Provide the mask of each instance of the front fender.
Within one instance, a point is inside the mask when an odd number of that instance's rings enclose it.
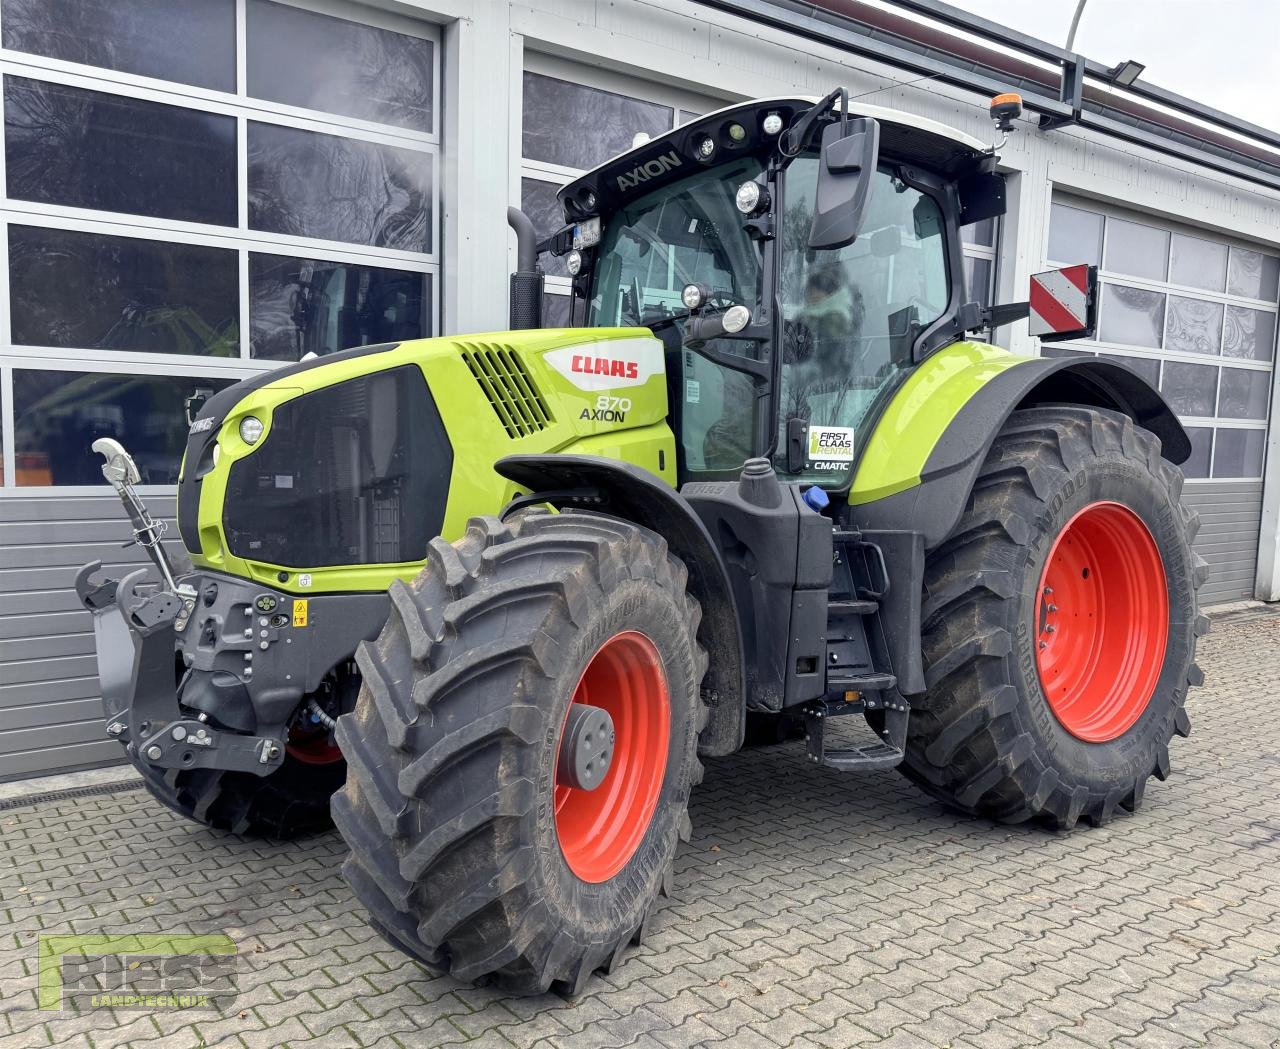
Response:
[[[1160,438],[1164,458],[1182,464],[1192,451],[1186,432],[1161,395],[1138,375],[1123,366],[1095,358],[1028,358],[979,343],[958,343],[945,348],[921,364],[893,398],[868,441],[857,470],[849,498],[852,519],[859,527],[870,529],[915,529],[923,532],[927,549],[938,545],[954,528],[990,446],[1012,411],[1050,404],[1103,408],[1125,414]]]

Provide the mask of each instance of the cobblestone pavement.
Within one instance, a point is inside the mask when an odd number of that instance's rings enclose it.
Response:
[[[371,933],[337,872],[343,847],[333,834],[290,846],[246,842],[181,821],[135,789],[0,811],[4,859],[0,871],[0,1045],[81,1046],[445,1046],[725,1046],[942,1047],[1278,1046],[1280,1031],[1280,615],[1261,610],[1220,620],[1201,650],[1209,684],[1192,696],[1193,735],[1176,743],[1171,781],[1151,784],[1139,815],[1065,836],[959,818],[926,799],[892,772],[857,777],[808,766],[795,744],[751,752],[713,763],[694,803],[695,838],[678,859],[675,899],[661,912],[654,939],[579,999],[515,999],[427,975]],[[227,931],[240,950],[239,998],[226,1014],[95,1009],[76,1015],[35,1009],[38,933],[161,933]]]

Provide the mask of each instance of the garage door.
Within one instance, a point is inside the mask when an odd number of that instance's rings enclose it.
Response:
[[[1185,424],[1193,445],[1192,458],[1182,466],[1187,478],[1184,499],[1199,512],[1203,524],[1195,548],[1209,562],[1210,576],[1200,596],[1203,604],[1253,597],[1261,514],[1262,480],[1275,357],[1280,253],[1153,218],[1071,198],[1054,197],[1047,249],[1049,265],[1088,261],[1100,267],[1101,296],[1097,339],[1042,351],[1047,355],[1092,354],[1121,361],[1158,386]]]
[[[435,27],[340,0],[307,3],[266,0],[112,0],[0,0],[4,180],[0,212],[0,779],[120,760],[120,747],[104,738],[90,624],[70,587],[77,567],[93,558],[118,568],[136,552],[120,551],[128,528],[88,446],[98,436],[117,436],[136,456],[155,512],[173,513],[173,487],[186,430],[184,400],[313,352],[434,334],[438,283],[439,41]]]

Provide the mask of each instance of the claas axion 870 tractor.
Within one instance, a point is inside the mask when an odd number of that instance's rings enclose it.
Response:
[[[690,827],[686,805],[706,758],[740,749],[749,720],[794,725],[797,759],[849,771],[898,768],[931,796],[976,816],[1070,827],[1137,808],[1150,775],[1167,776],[1171,735],[1186,732],[1203,565],[1190,548],[1196,517],[1178,502],[1189,439],[1159,394],[1126,368],[1097,359],[1020,357],[967,336],[1028,315],[1027,302],[984,308],[966,297],[959,229],[1005,210],[995,148],[925,118],[849,105],[839,90],[824,99],[773,98],[732,105],[637,146],[562,188],[565,229],[536,247],[528,219],[513,211],[521,261],[511,293],[514,331],[365,346],[272,371],[219,392],[194,412],[179,485],[178,526],[190,565],[164,553],[126,452],[110,440],[98,447],[164,582],[97,582],[87,565],[77,587],[95,617],[108,733],[120,740],[157,799],[190,819],[240,833],[291,836],[335,823],[352,850],[344,874],[378,932],[430,968],[524,992],[575,989],[642,935]],[[1082,266],[1041,276],[1030,299],[1033,329],[1047,339],[1088,333],[1096,274]],[[561,256],[572,278],[575,327],[541,330],[539,249]],[[992,114],[1007,129],[1019,103],[1001,97]]]

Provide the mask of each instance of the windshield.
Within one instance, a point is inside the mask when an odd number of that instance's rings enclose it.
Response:
[[[814,154],[797,158],[787,170],[782,225],[783,256],[779,298],[783,317],[778,456],[778,468],[786,470],[789,421],[802,419],[805,433],[804,478],[835,486],[846,484],[859,444],[860,428],[875,400],[908,366],[915,337],[946,312],[949,296],[943,214],[938,202],[883,168],[877,171],[857,240],[843,249],[814,251],[807,248],[820,160]]]
[[[762,249],[745,231],[745,220],[733,201],[740,183],[760,177],[764,167],[758,159],[745,157],[706,169],[642,197],[609,219],[596,255],[598,261],[587,318],[588,325],[650,325],[674,315],[677,319],[661,333],[669,347],[681,346],[686,311],[679,296],[686,285],[699,282],[710,291],[712,305],[742,304],[758,314],[761,299]],[[748,374],[719,365],[690,349],[667,357],[672,392],[673,424],[679,436],[683,466],[687,474],[736,472],[761,444],[757,388]],[[767,358],[768,346],[751,340],[711,340],[706,346],[759,361]]]
[[[600,326],[650,324],[675,312],[684,312],[679,295],[686,285],[699,282],[720,298],[754,307],[759,298],[761,259],[759,245],[744,232],[744,219],[734,205],[735,190],[744,181],[760,176],[761,162],[747,157],[733,163],[715,166],[641,197],[609,218],[597,256],[598,264],[588,311],[588,324]]]

